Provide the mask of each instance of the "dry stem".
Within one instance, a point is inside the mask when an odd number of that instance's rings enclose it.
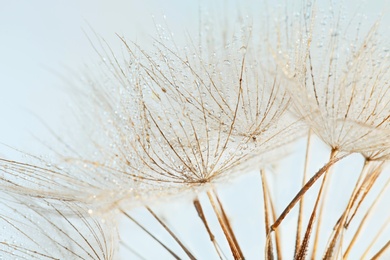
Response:
[[[279,217],[270,228],[273,232],[281,223],[288,214],[293,208],[301,199],[304,195],[311,187],[324,173],[328,171],[329,168],[337,162],[346,157],[349,154],[346,154],[339,157],[336,157],[332,159],[315,174],[305,185],[297,194],[293,199],[288,205]]]
[[[164,228],[180,246],[187,255],[191,260],[196,260],[196,259],[191,253],[184,245],[180,240],[169,228],[152,210],[148,207],[147,208],[147,209],[152,215]]]
[[[169,248],[149,231],[141,224],[128,214],[128,213],[121,209],[119,209],[125,216],[133,222],[145,232],[153,239],[157,242],[172,255],[175,259],[180,260],[180,257],[178,256]]]
[[[294,257],[298,252],[300,247],[301,241],[301,234],[303,218],[304,201],[304,197],[303,196],[299,203],[299,211],[297,225],[296,237],[295,246]],[[307,141],[304,170],[302,182],[302,186],[304,186],[307,181],[307,173],[309,164],[309,160],[311,139],[311,130],[309,130]]]
[[[231,228],[228,227],[229,224],[226,223],[224,214],[220,211],[223,211],[217,206],[213,197],[213,194],[209,191],[208,190],[207,194],[211,204],[218,219],[220,225],[223,231],[228,243],[234,258],[234,259],[238,260],[239,259],[244,259],[244,257],[240,249],[238,244],[236,243],[237,241],[232,236],[231,232]]]
[[[216,240],[214,235],[211,230],[208,224],[207,220],[205,216],[200,202],[198,198],[196,198],[193,202],[195,208],[197,212],[199,217],[202,221],[203,224],[206,229],[212,243],[220,259],[224,259],[222,257],[222,252]]]

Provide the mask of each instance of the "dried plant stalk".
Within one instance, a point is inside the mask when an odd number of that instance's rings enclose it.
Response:
[[[193,203],[195,208],[197,212],[200,219],[201,219],[204,226],[217,253],[220,259],[222,260],[222,253],[220,248],[210,228],[206,218],[203,212],[203,210],[200,202],[198,198],[193,201]]]
[[[209,191],[208,190],[207,194],[214,211],[218,219],[220,225],[223,231],[228,243],[232,253],[234,259],[244,259],[244,257],[242,254],[238,244],[235,243],[237,242],[233,237],[231,231],[228,226],[223,215],[222,210],[221,208],[217,206],[213,197],[214,195]]]

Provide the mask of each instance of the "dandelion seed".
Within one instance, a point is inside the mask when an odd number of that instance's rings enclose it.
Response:
[[[296,111],[322,140],[334,149],[351,153],[355,152],[369,154],[382,149],[388,150],[390,103],[389,72],[390,56],[384,52],[382,46],[386,46],[386,39],[382,39],[379,34],[379,20],[366,30],[361,28],[362,24],[355,25],[359,17],[352,17],[350,21],[344,23],[339,21],[342,14],[335,11],[329,13],[317,12],[317,8],[307,8],[311,18],[304,22],[298,18],[292,22],[292,26],[285,29],[290,31],[291,38],[288,42],[293,43],[300,38],[299,44],[290,44],[286,48],[281,46],[281,52],[286,53],[285,57],[276,56],[279,61],[290,66],[285,68],[285,72],[292,82],[290,91],[294,107]],[[327,18],[331,17],[331,22],[324,24],[320,22]],[[327,48],[317,48],[316,43],[320,43]],[[308,32],[301,30],[298,26],[308,28]],[[366,35],[361,31],[367,31]]]
[[[123,61],[115,56],[107,46],[103,46],[103,66],[97,77],[91,73],[82,84],[89,84],[90,90],[75,90],[82,99],[83,108],[79,110],[80,122],[89,142],[86,148],[94,151],[94,155],[85,154],[78,148],[70,148],[78,153],[65,157],[66,170],[7,162],[2,165],[14,164],[14,169],[4,169],[5,173],[17,176],[17,180],[9,189],[19,190],[16,186],[30,186],[21,193],[58,199],[80,201],[91,204],[98,203],[100,208],[110,208],[109,204],[136,200],[140,201],[179,191],[189,190],[197,186],[203,186],[221,178],[230,179],[233,175],[249,167],[256,168],[267,162],[265,155],[291,141],[296,137],[292,130],[293,121],[285,114],[289,100],[281,88],[275,72],[267,71],[256,58],[258,54],[249,34],[244,46],[240,41],[231,43],[232,53],[225,49],[218,51],[218,46],[202,55],[197,48],[180,50],[169,49],[163,42],[156,41],[154,56],[135,45],[131,46],[122,38],[129,55]],[[30,171],[31,184],[22,184],[20,171],[23,167]],[[57,178],[58,182],[48,181],[42,182],[48,178]],[[81,195],[78,190],[85,191]]]
[[[117,249],[118,237],[115,221],[111,215],[91,216],[86,212],[85,205],[78,203],[73,203],[63,202],[63,209],[58,209],[56,205],[51,204],[49,200],[39,201],[31,198],[12,195],[2,192],[1,195],[0,224],[3,228],[2,234],[0,240],[0,255],[6,259],[105,259],[103,260],[115,259]],[[41,203],[45,204],[45,208],[50,208],[52,212],[43,212],[41,208]]]
[[[389,56],[383,53],[380,46],[385,43],[380,40],[377,34],[379,22],[375,23],[362,38],[359,24],[356,31],[350,30],[353,20],[347,24],[341,23],[342,13],[335,14],[334,10],[330,11],[331,22],[319,22],[327,19],[321,14],[317,14],[317,8],[303,7],[302,12],[309,15],[296,17],[291,26],[287,25],[285,29],[291,38],[286,42],[277,42],[278,50],[274,51],[276,59],[285,64],[284,71],[288,78],[289,86],[294,110],[319,137],[332,148],[332,155],[340,151],[348,154],[356,152],[364,155],[368,159],[386,159],[388,147],[390,105],[388,80]],[[289,211],[307,190],[321,175],[325,174],[302,246],[296,255],[297,259],[305,258],[313,222],[321,195],[327,173],[321,169],[314,176],[302,189],[281,215],[272,227],[277,227]],[[365,169],[364,167],[354,190],[348,205],[327,248],[324,258],[327,259],[335,256],[337,248],[341,248],[342,240],[339,236],[343,229],[346,218],[355,202],[355,197],[364,178]],[[332,165],[332,160],[336,158],[332,156],[327,167]],[[315,241],[314,253],[315,258],[316,242]],[[283,32],[282,25],[279,29]]]

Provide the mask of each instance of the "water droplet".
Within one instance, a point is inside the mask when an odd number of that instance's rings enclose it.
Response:
[[[239,50],[239,51],[241,54],[245,54],[247,50],[246,46],[242,46]]]

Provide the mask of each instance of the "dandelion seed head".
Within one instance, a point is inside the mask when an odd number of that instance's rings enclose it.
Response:
[[[322,11],[318,7],[303,9],[309,16],[299,16],[285,28],[280,27],[280,31],[288,30],[288,40],[279,44],[279,53],[275,52],[275,58],[285,65],[284,70],[290,90],[294,109],[323,141],[334,149],[350,152],[369,153],[378,149],[389,148],[387,140],[390,110],[389,75],[389,56],[382,50],[388,40],[379,35],[379,21],[369,24],[359,15],[352,17],[345,15],[342,7],[336,6],[334,10],[328,11]],[[307,30],[298,30],[305,27]]]
[[[294,119],[286,113],[290,101],[286,91],[277,77],[277,67],[254,32],[260,31],[253,26],[240,23],[237,34],[225,28],[220,31],[210,25],[210,31],[201,34],[201,39],[188,39],[188,45],[182,48],[177,47],[169,32],[162,27],[158,27],[157,36],[152,49],[147,51],[135,43],[131,43],[120,37],[125,50],[121,55],[115,54],[103,40],[96,39],[101,63],[89,67],[72,89],[74,113],[78,120],[78,128],[84,137],[81,142],[66,142],[66,151],[59,154],[60,159],[52,164],[55,169],[49,166],[35,167],[46,163],[44,159],[30,165],[17,165],[12,169],[3,169],[6,173],[16,175],[19,181],[7,186],[8,191],[60,200],[84,202],[92,213],[109,210],[120,205],[131,207],[186,190],[198,190],[214,182],[229,179],[236,174],[258,168],[267,162],[272,151],[295,139]],[[24,180],[26,168],[29,172],[30,181]],[[60,170],[57,165],[65,167]],[[50,176],[48,181],[42,180]]]
[[[81,203],[62,202],[62,209],[58,208],[58,201],[54,205],[48,200],[39,200],[23,196],[16,196],[1,192],[0,226],[2,226],[2,235],[0,239],[0,246],[1,256],[7,259],[15,258],[26,259],[40,259],[44,258],[61,259],[87,258],[90,259],[114,259],[116,254],[118,237],[114,215],[107,216],[92,217],[88,214],[83,204]],[[46,211],[42,208],[50,209],[50,211]]]
[[[280,86],[273,69],[264,66],[269,60],[262,62],[255,58],[261,53],[249,33],[247,37],[233,37],[233,41],[210,47],[206,52],[201,46],[180,48],[172,44],[172,40],[162,36],[155,42],[153,51],[147,52],[137,45],[123,41],[128,53],[121,59],[115,57],[107,58],[102,65],[108,69],[103,73],[108,77],[102,82],[90,74],[88,81],[83,83],[89,85],[90,89],[85,96],[90,100],[83,119],[92,119],[90,124],[94,128],[88,136],[100,157],[89,161],[99,162],[96,168],[102,168],[110,174],[105,181],[113,181],[116,187],[110,192],[107,187],[102,194],[116,196],[116,201],[124,201],[129,198],[129,187],[136,186],[130,190],[132,195],[138,190],[141,198],[173,194],[186,189],[193,189],[198,186],[203,187],[212,182],[226,178],[231,178],[232,174],[251,167],[261,167],[261,156],[295,138],[290,128],[293,121],[286,113],[289,98]],[[94,199],[99,200],[102,195],[96,195]],[[227,44],[230,48],[219,48]]]

